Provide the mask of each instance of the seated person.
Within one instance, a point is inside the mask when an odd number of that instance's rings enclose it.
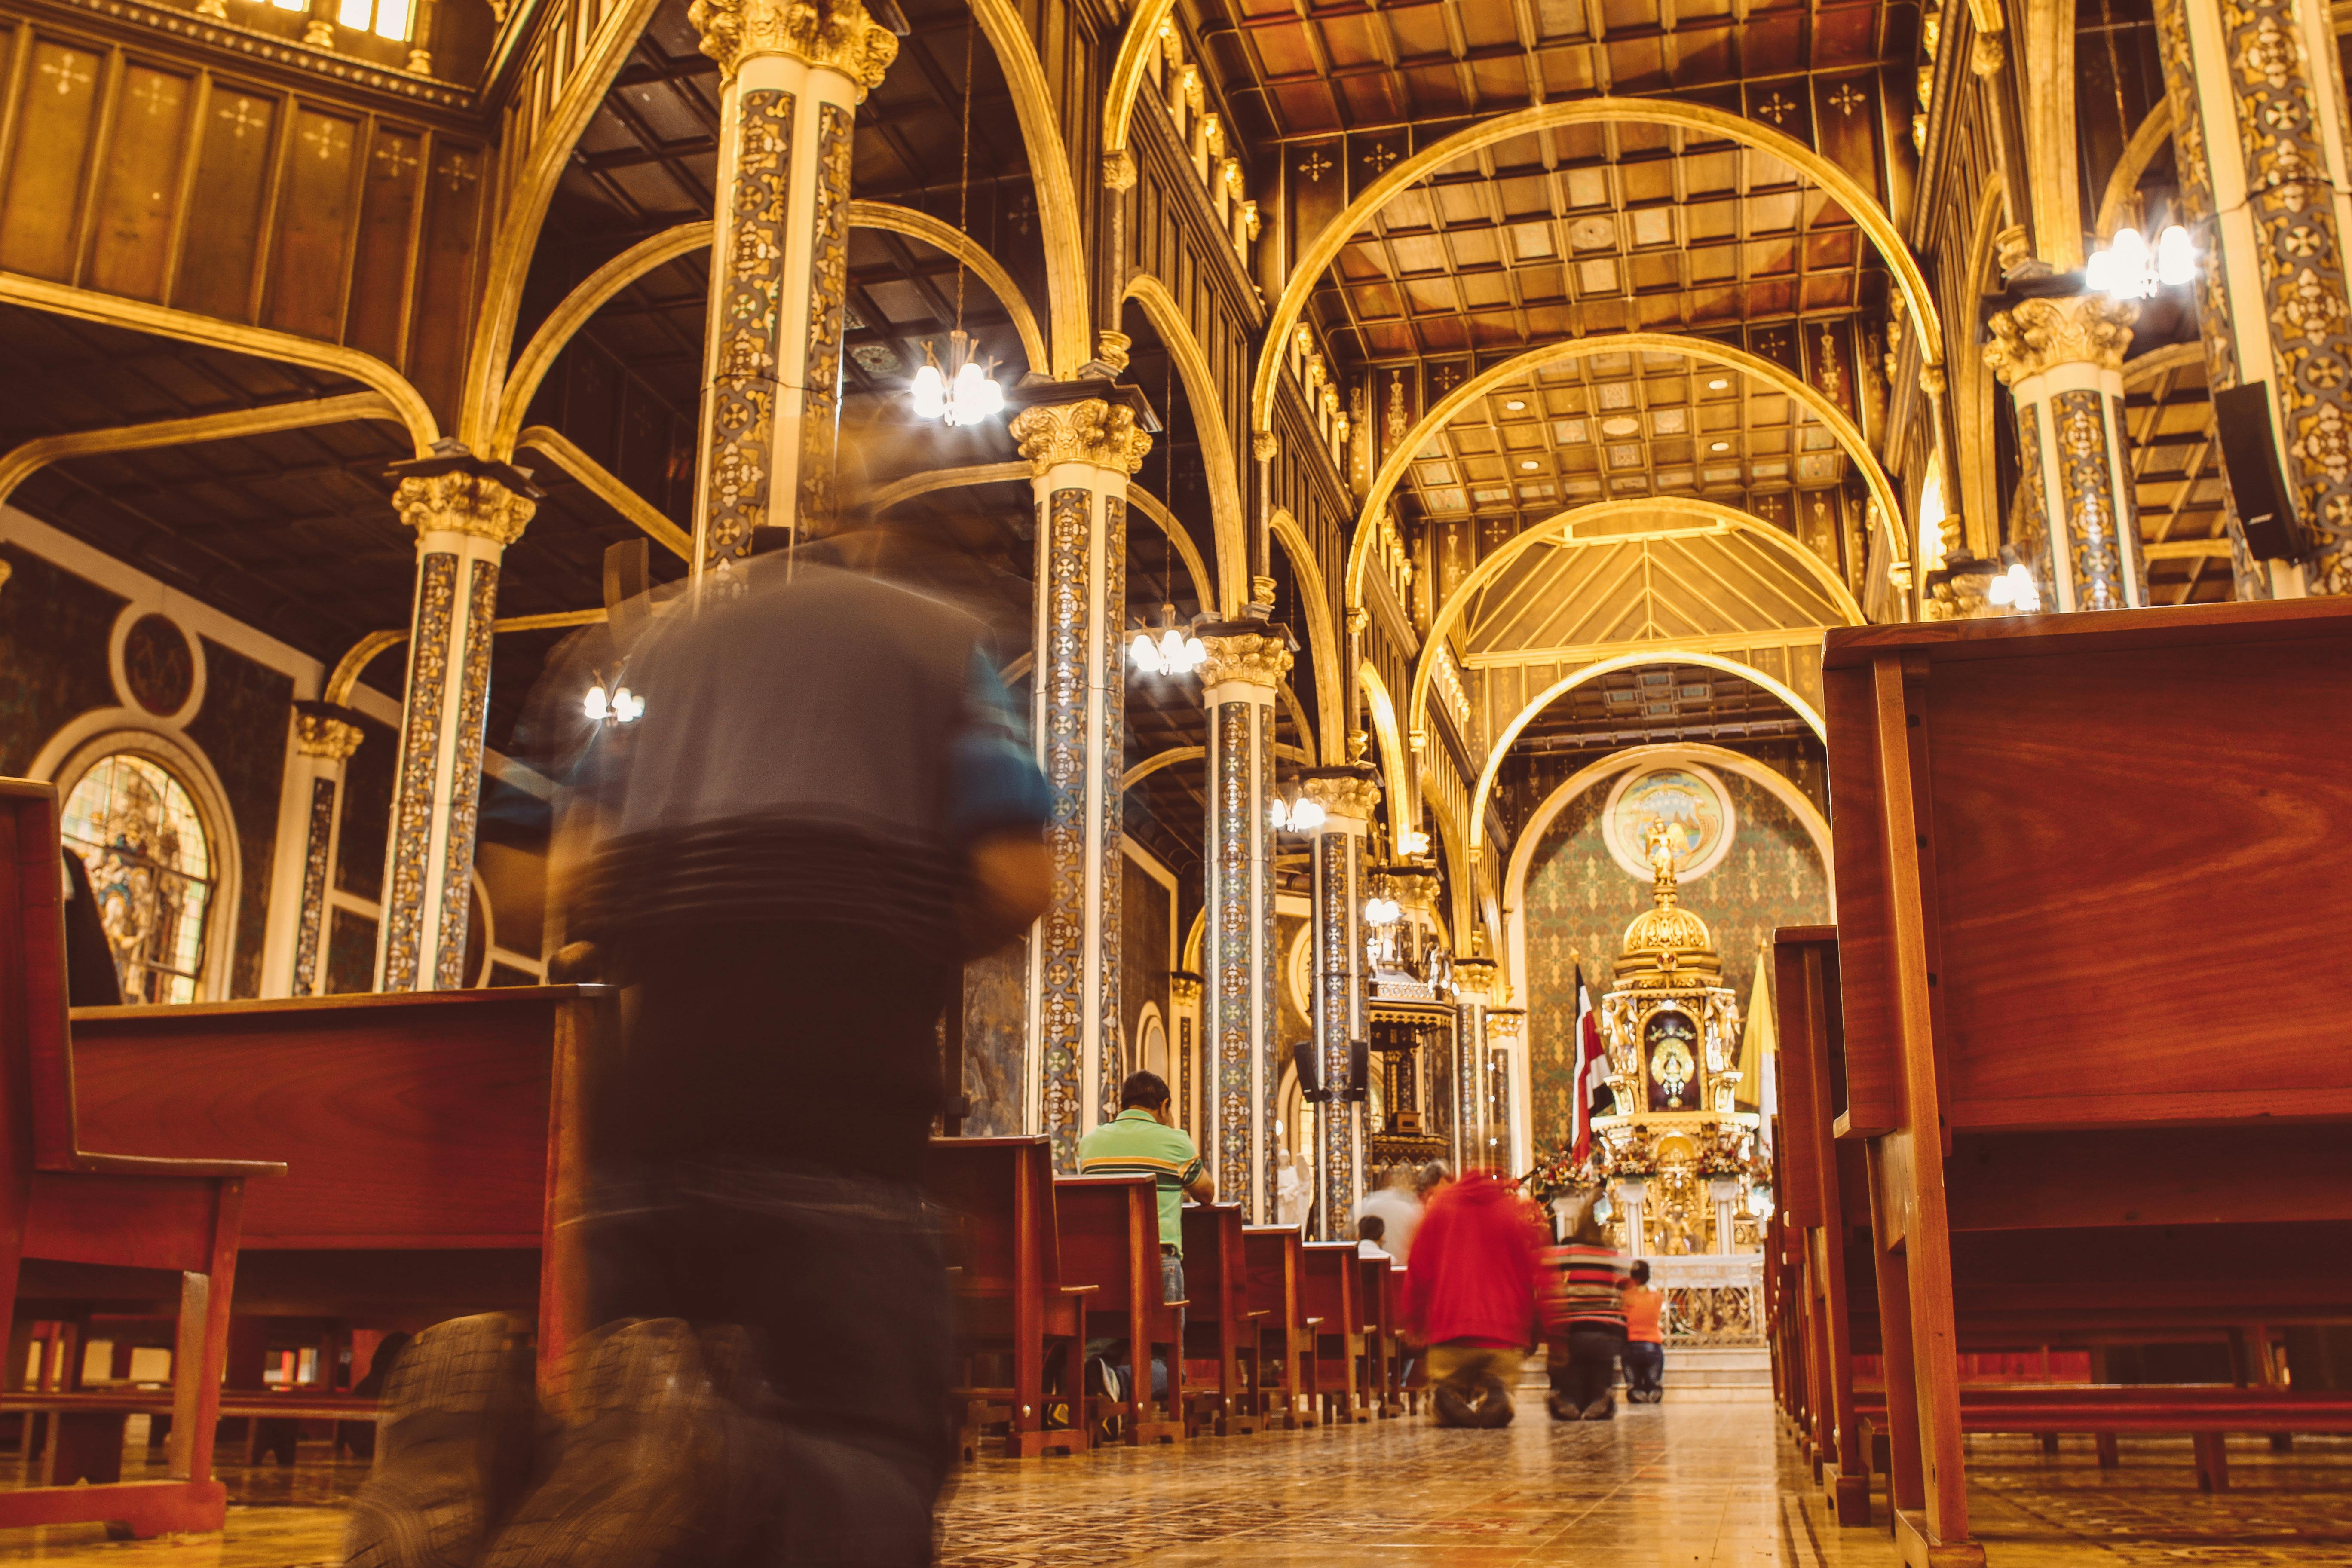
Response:
[[[1378,1215],[1366,1214],[1358,1220],[1358,1243],[1360,1257],[1366,1258],[1384,1258],[1390,1256],[1384,1244],[1386,1227],[1384,1220]]]
[[[1150,1175],[1155,1180],[1164,1301],[1185,1300],[1181,1208],[1185,1196],[1204,1204],[1214,1201],[1214,1181],[1191,1136],[1175,1124],[1171,1090],[1163,1079],[1149,1070],[1130,1074],[1121,1087],[1119,1115],[1088,1132],[1078,1146],[1080,1173],[1087,1175]],[[1131,1347],[1121,1341],[1088,1345],[1088,1354],[1103,1362],[1088,1370],[1098,1392],[1118,1396],[1121,1389],[1112,1373],[1130,1375]],[[1164,1398],[1168,1377],[1163,1362],[1152,1359],[1152,1394]],[[1182,1315],[1180,1310],[1177,1333],[1182,1333]]]

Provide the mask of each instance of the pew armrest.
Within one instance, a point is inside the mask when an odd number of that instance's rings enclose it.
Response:
[[[257,1179],[285,1175],[288,1168],[283,1162],[243,1160],[205,1160],[76,1152],[68,1170],[97,1174],[195,1179]]]

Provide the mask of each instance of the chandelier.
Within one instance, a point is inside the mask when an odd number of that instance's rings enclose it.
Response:
[[[917,372],[910,388],[910,403],[919,418],[940,421],[950,427],[973,424],[1002,411],[1004,404],[1003,390],[992,375],[995,362],[980,359],[972,338],[959,326],[950,331],[950,368],[942,369],[932,343],[925,343],[926,363]]]
[[[1328,819],[1326,809],[1315,800],[1302,795],[1293,800],[1276,799],[1270,807],[1271,823],[1277,831],[1303,835],[1311,834],[1323,826]]]
[[[1192,673],[1206,660],[1207,651],[1199,638],[1177,626],[1173,604],[1162,603],[1162,624],[1156,636],[1150,627],[1139,631],[1129,646],[1130,662],[1143,674],[1177,676]]]
[[[2041,597],[2038,585],[2027,566],[2021,563],[2013,563],[1987,586],[1987,600],[1993,605],[2006,607],[2019,614],[2036,614],[2041,610]]]
[[[620,684],[609,691],[600,671],[593,674],[593,682],[583,700],[583,710],[586,718],[598,724],[609,721],[621,724],[633,723],[642,716],[646,707],[642,698],[633,693],[625,684]]]
[[[2188,283],[2195,278],[2197,253],[2184,227],[2176,224],[2164,228],[2152,248],[2137,229],[2126,227],[2118,230],[2108,247],[2089,258],[2084,273],[2086,288],[2121,300],[2152,298],[2161,288]]]

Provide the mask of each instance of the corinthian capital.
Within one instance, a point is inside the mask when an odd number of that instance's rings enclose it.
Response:
[[[299,704],[296,718],[296,740],[299,754],[338,762],[347,761],[356,752],[365,736],[357,723],[338,715],[339,710],[325,703]]]
[[[1326,811],[1328,819],[1346,819],[1360,826],[1369,823],[1382,795],[1371,769],[1366,765],[1317,769],[1300,777],[1301,797],[1314,801]]]
[[[858,0],[694,0],[688,15],[701,35],[701,50],[720,64],[723,78],[733,79],[744,60],[761,55],[781,55],[798,59],[814,68],[834,70],[856,84],[858,100],[880,82],[898,50],[898,37],[874,20]]]
[[[392,501],[403,523],[419,532],[458,531],[490,540],[504,548],[520,537],[535,511],[536,493],[525,495],[488,475],[460,468],[401,479]]]
[[[1209,635],[1201,637],[1207,658],[1199,673],[1203,691],[1232,681],[1275,689],[1292,668],[1293,658],[1287,638],[1283,634],[1243,631],[1226,635]]]
[[[2119,369],[2130,343],[2138,309],[2135,302],[2116,300],[2103,294],[2087,294],[2067,298],[2032,298],[1992,317],[1987,326],[1994,340],[1983,349],[1983,359],[2005,384],[2012,384],[2062,363],[2090,363],[2105,369]]]
[[[1139,470],[1152,443],[1149,433],[1138,427],[1132,408],[1092,397],[1074,402],[1035,405],[1022,411],[1008,426],[1022,456],[1031,462],[1034,476],[1042,477],[1056,464],[1076,462],[1132,475]]]

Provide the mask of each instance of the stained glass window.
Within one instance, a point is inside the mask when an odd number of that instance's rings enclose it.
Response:
[[[196,999],[214,872],[207,837],[191,795],[180,781],[152,759],[120,752],[101,759],[74,785],[66,805],[61,830],[68,845],[80,855],[89,872],[127,1002],[189,1002]]]

